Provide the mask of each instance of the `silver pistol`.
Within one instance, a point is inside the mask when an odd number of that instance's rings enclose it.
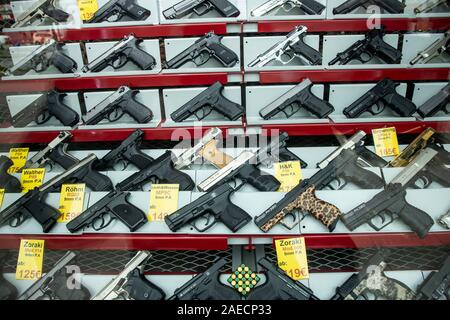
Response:
[[[450,36],[450,30],[447,30],[444,35],[443,38],[436,41],[423,51],[419,52],[417,56],[412,60],[410,62],[411,65],[421,64],[425,64],[438,57],[445,52],[446,52],[449,46]]]
[[[143,264],[152,256],[148,251],[139,251],[127,264],[122,272],[114,278],[98,293],[90,300],[164,300],[165,294],[162,290],[151,283],[143,276],[142,271]]]
[[[59,145],[64,142],[68,140],[72,137],[71,133],[67,131],[62,131],[59,135],[48,144],[44,149],[40,151],[27,161],[24,167],[24,169],[44,167],[47,163],[51,162],[47,155]]]
[[[446,0],[429,0],[414,8],[414,12],[417,14],[422,13],[427,13],[438,7],[438,6],[445,5],[446,5],[448,9],[448,1]]]
[[[36,24],[42,24],[46,21],[49,21],[53,23],[57,23],[66,22],[70,15],[64,11],[59,9],[55,7],[54,3],[57,2],[54,0],[39,0],[34,3],[25,11],[18,17],[16,21],[10,28],[15,28],[34,25]]]
[[[439,217],[437,221],[438,221],[439,225],[441,225],[443,228],[450,229],[450,211],[448,212],[440,217]]]

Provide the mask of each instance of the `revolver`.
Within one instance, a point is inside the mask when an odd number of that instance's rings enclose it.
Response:
[[[401,117],[406,117],[410,116],[416,112],[416,107],[414,103],[406,98],[397,93],[396,88],[400,85],[387,78],[377,83],[372,89],[371,89],[361,97],[343,110],[343,114],[348,118],[358,118],[366,112],[368,112],[373,115],[377,115],[383,112],[386,107],[393,111]]]
[[[193,115],[195,115],[199,121],[207,117],[213,110],[221,114],[231,121],[234,121],[240,118],[244,113],[244,107],[225,98],[222,93],[224,88],[222,84],[217,81],[181,107],[175,111],[170,116],[174,122],[182,122]]]
[[[52,90],[47,93],[43,94],[12,117],[12,125],[17,128],[22,128],[34,121],[39,125],[46,123],[53,117],[57,119],[65,126],[73,127],[79,123],[79,114],[64,103],[64,98],[68,95],[65,93],[61,93],[55,90]]]
[[[315,96],[311,91],[313,85],[310,79],[305,79],[304,81],[293,88],[262,109],[259,113],[264,120],[269,120],[282,113],[288,118],[292,117],[295,114],[303,107],[316,117],[321,119],[325,118],[334,111],[334,107],[328,102]]]
[[[240,11],[228,0],[182,0],[170,8],[166,9],[162,12],[166,19],[179,19],[184,17],[194,12],[198,16],[203,16],[208,12],[212,10],[216,11],[222,16],[228,18],[232,17],[236,17],[240,15]]]
[[[304,42],[304,38],[308,29],[306,26],[297,26],[281,41],[280,41],[266,51],[248,64],[248,67],[262,67],[275,60],[284,65],[288,64],[296,58],[299,58],[306,61],[307,64],[314,65],[320,65],[322,62],[322,54]]]
[[[312,0],[270,0],[257,7],[250,12],[253,17],[258,17],[263,16],[275,11],[276,13],[282,9],[283,11],[288,13],[296,8],[298,8],[304,12],[309,15],[319,15],[323,12],[326,7],[319,2]]]
[[[196,66],[200,66],[206,63],[212,57],[222,64],[225,67],[233,67],[239,60],[237,54],[222,44],[221,41],[222,37],[210,32],[197,40],[189,47],[176,56],[165,63],[165,68],[170,69],[178,69],[189,61],[193,62]]]
[[[155,58],[145,51],[140,48],[140,44],[143,40],[136,37],[132,34],[126,36],[112,47],[91,62],[84,66],[81,70],[85,73],[90,72],[99,72],[110,66],[115,69],[119,69],[121,68],[130,61],[140,68],[142,70],[151,70],[156,66],[156,62]]]
[[[106,21],[109,22],[116,22],[126,20],[122,18],[128,18],[133,21],[139,21],[146,20],[150,16],[151,12],[145,8],[137,4],[135,0],[110,0],[96,11],[92,18],[87,21],[87,23],[98,23]]]
[[[125,113],[129,115],[138,123],[147,123],[153,119],[153,112],[144,105],[136,100],[136,95],[140,92],[137,90],[133,90],[126,86],[122,86],[117,90],[87,112],[87,114],[82,116],[85,125],[93,125],[97,124],[105,118],[112,122],[118,121]]]
[[[38,73],[42,72],[48,69],[53,64],[61,73],[75,73],[77,70],[77,63],[70,57],[63,53],[62,49],[65,44],[57,42],[52,38],[45,43],[20,60],[8,70],[8,74],[16,76],[27,74],[31,69]]]
[[[387,64],[398,64],[401,62],[402,52],[388,44],[383,39],[385,34],[384,29],[386,28],[382,25],[380,29],[373,29],[366,35],[364,40],[360,40],[356,42],[346,50],[337,54],[336,58],[329,62],[329,65],[333,65],[337,64],[342,65],[346,65],[351,62],[356,60],[364,64],[370,61],[375,57],[377,57]]]
[[[56,23],[66,22],[70,16],[69,14],[55,6],[56,0],[37,0],[26,10],[19,16],[14,24],[12,24],[11,28],[18,28],[22,27],[35,25],[35,23],[42,24],[46,21],[50,21]]]

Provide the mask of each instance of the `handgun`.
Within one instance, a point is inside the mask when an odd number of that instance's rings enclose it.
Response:
[[[269,120],[275,117],[280,113],[284,114],[286,118],[290,118],[302,108],[304,108],[316,117],[321,119],[325,118],[334,111],[334,107],[328,102],[315,96],[311,91],[313,85],[310,79],[307,78],[302,82],[294,87],[259,111],[260,116],[265,120]]]
[[[122,272],[111,280],[103,289],[94,296],[91,300],[164,300],[165,294],[163,290],[144,277],[143,269],[147,261],[151,258],[151,254],[147,251],[139,251],[127,264]]]
[[[75,266],[77,254],[69,250],[61,259],[54,264],[53,268],[28,288],[25,292],[21,294],[18,300],[88,300],[91,295],[88,289],[82,285],[81,280],[76,278],[76,274],[70,270],[71,263]]]
[[[234,121],[242,117],[245,111],[244,107],[227,99],[222,93],[224,88],[222,84],[218,81],[206,89],[172,113],[170,116],[174,122],[182,122],[193,115],[200,121],[207,117],[213,110],[224,116],[230,121]]]
[[[13,166],[13,161],[6,156],[2,155],[1,157],[0,155],[0,189],[5,189],[3,190],[7,193],[18,193],[22,191],[22,189],[21,182],[15,177],[8,173],[8,169],[12,166]]]
[[[66,22],[70,16],[68,13],[55,7],[56,0],[37,0],[17,18],[15,23],[11,25],[11,28],[17,28],[34,25],[38,22],[37,24],[43,24],[47,21],[51,21],[53,23],[59,23]]]
[[[300,282],[294,280],[287,275],[286,272],[279,268],[268,259],[264,257],[259,260],[258,264],[266,270],[266,282],[254,288],[247,296],[247,300],[319,300],[319,298],[315,296],[312,290]]]
[[[279,223],[288,229],[292,229],[299,224],[300,220],[296,212],[308,213],[321,222],[332,232],[338,223],[341,212],[337,207],[318,198],[315,194],[316,190],[321,190],[327,187],[332,188],[331,183],[337,180],[338,184],[337,189],[342,189],[349,181],[364,189],[381,188],[384,184],[383,179],[374,173],[361,167],[360,165],[361,157],[355,150],[366,133],[360,131],[355,134],[343,145],[317,165],[321,170],[308,179],[302,180],[295,188],[290,191],[278,202],[274,204],[254,219],[255,224],[264,232],[271,230],[275,225]],[[284,219],[290,215],[293,219],[292,224],[288,224]]]
[[[0,251],[0,301],[7,300],[13,300],[17,299],[18,295],[18,291],[14,285],[9,282],[3,277],[4,269],[5,266],[8,258],[9,258],[9,252],[7,251]]]
[[[58,42],[53,39],[50,39],[45,43],[20,60],[9,69],[7,74],[17,76],[23,75],[32,70],[38,73],[45,71],[52,65],[56,67],[61,73],[76,73],[78,66],[75,60],[74,60],[63,52],[64,44]]]
[[[372,29],[365,35],[365,39],[356,42],[343,52],[338,53],[336,57],[329,62],[329,65],[346,65],[353,61],[358,61],[363,64],[367,63],[375,57],[381,59],[384,63],[391,64],[399,64],[401,61],[402,55],[401,51],[393,47],[384,41],[383,38],[385,34],[385,27],[383,25],[378,29]]]
[[[450,300],[450,255],[447,257],[439,270],[431,272],[419,287],[416,292],[415,300]]]
[[[435,95],[428,100],[417,109],[417,113],[423,118],[432,117],[441,112],[447,115],[450,113],[450,109],[448,109],[448,105],[450,102],[450,83],[443,88]]]
[[[184,226],[189,224],[195,228],[198,232],[204,232],[213,226],[216,222],[220,221],[229,229],[233,232],[236,232],[252,220],[251,216],[246,212],[231,202],[230,198],[236,190],[227,184],[223,184],[181,208],[171,214],[166,216],[164,220],[171,231],[175,232]],[[199,227],[197,223],[201,219],[206,219],[204,227]]]
[[[42,226],[44,234],[49,232],[56,223],[58,218],[61,214],[58,210],[50,206],[44,202],[48,194],[54,192],[60,192],[61,186],[65,183],[72,183],[80,180],[78,177],[80,173],[84,173],[85,168],[92,166],[92,162],[96,160],[95,154],[91,154],[64,172],[56,176],[44,184],[29,191],[0,212],[0,226],[8,224],[12,227],[18,227],[24,223],[28,218],[32,217]]]
[[[265,66],[271,62],[276,61],[284,65],[288,64],[296,58],[300,58],[305,63],[311,65],[320,65],[322,62],[322,54],[308,45],[304,41],[308,27],[300,25],[295,27],[293,31],[286,35],[285,38],[274,45],[262,54],[249,63],[247,67],[261,67]]]
[[[359,273],[356,273],[351,276],[341,286],[336,289],[336,293],[330,300],[358,300],[362,299],[367,300],[373,295],[376,301],[379,298],[384,298],[390,300],[412,300],[414,296],[414,292],[407,286],[398,280],[388,277],[384,272],[387,266],[386,259],[388,255],[388,251],[384,250],[380,250],[366,262]]]
[[[402,1],[396,0],[349,0],[336,7],[332,10],[334,15],[352,13],[356,9],[360,7],[368,8],[370,6],[376,6],[383,9],[387,13],[395,14],[399,14],[403,13],[406,6]]]
[[[140,43],[144,40],[137,38],[132,34],[129,34],[119,41],[111,48],[106,51],[82,68],[83,73],[92,72],[99,72],[110,66],[114,69],[119,69],[126,65],[130,61],[142,70],[152,70],[156,65],[156,61],[154,57],[145,51],[141,49]]]
[[[79,114],[64,103],[64,98],[68,95],[65,93],[61,93],[56,90],[52,90],[47,93],[45,93],[29,104],[19,112],[12,117],[12,125],[17,128],[22,128],[34,121],[39,125],[45,124],[47,122],[53,117],[60,121],[64,126],[73,127],[79,123]]]
[[[413,181],[413,184],[421,172],[425,167],[438,153],[431,148],[426,148],[385,187],[383,191],[374,196],[371,200],[360,205],[341,216],[341,220],[347,228],[351,231],[366,223],[374,230],[379,231],[387,226],[397,219],[400,219],[421,238],[424,238],[434,223],[432,218],[425,212],[409,204],[406,200],[406,189]]]
[[[68,143],[63,143],[67,138],[68,133],[71,137],[71,134],[63,131],[52,141],[51,141],[47,147],[28,161],[24,167],[25,168],[29,168],[44,167],[47,163],[52,167],[52,163],[56,163],[66,170],[79,163],[80,160],[67,153]],[[93,191],[108,191],[113,189],[113,185],[109,177],[99,172],[95,168],[95,161],[90,165],[85,167],[78,172],[77,178],[80,182],[84,183]]]
[[[200,66],[209,61],[211,57],[212,57],[219,62],[225,67],[233,67],[239,60],[237,54],[225,46],[221,42],[222,36],[219,36],[211,32],[196,40],[193,44],[176,56],[165,63],[164,67],[167,69],[177,69],[189,62],[193,62],[196,66]]]
[[[194,13],[198,16],[202,16],[209,12],[209,11],[214,10],[224,17],[228,18],[232,17],[236,17],[240,15],[240,11],[228,0],[183,0],[172,6],[162,12],[163,16],[167,19],[179,19],[184,17],[190,14]]]
[[[368,112],[373,115],[377,115],[383,112],[387,108],[393,111],[401,117],[408,117],[415,113],[417,108],[413,102],[399,94],[396,89],[400,84],[392,81],[391,79],[386,78],[379,82],[371,89],[349,106],[343,110],[343,114],[348,118],[358,118],[366,112]]]
[[[175,290],[174,294],[167,300],[241,300],[241,295],[235,290],[232,287],[224,285],[220,280],[220,271],[227,263],[224,258],[216,258],[210,267],[202,273],[198,274],[179,288]]]
[[[436,8],[441,6],[445,6],[447,10],[450,8],[450,1],[448,0],[428,0],[413,9],[416,14],[424,13],[428,13],[432,11]]]
[[[441,56],[444,53],[448,52],[449,45],[450,39],[450,30],[447,30],[441,39],[439,39],[434,42],[424,50],[419,52],[416,57],[412,60],[410,62],[411,65],[421,64],[425,64],[430,62],[434,59]]]
[[[312,0],[270,0],[253,9],[250,14],[254,17],[259,17],[267,15],[269,13],[275,12],[276,13],[282,9],[284,12],[288,13],[297,8],[309,15],[320,15],[324,11],[326,7],[319,2]]]
[[[108,119],[111,123],[117,121],[125,114],[130,115],[136,122],[141,124],[150,122],[153,118],[153,112],[144,105],[136,100],[136,95],[140,92],[137,90],[133,90],[126,86],[121,86],[118,90],[107,97],[87,112],[87,114],[82,116],[83,122],[87,125],[93,125],[97,124],[104,119]]]
[[[108,21],[106,22],[132,21],[140,21],[145,20],[151,15],[151,11],[137,4],[135,0],[109,0],[108,2],[98,9],[92,17],[92,18],[85,22],[88,23],[98,23]]]
[[[96,162],[95,168],[100,171],[105,171],[113,168],[117,163],[122,162],[123,164],[123,170],[125,170],[129,163],[133,164],[139,169],[143,169],[150,165],[154,160],[153,158],[144,153],[140,149],[140,145],[141,145],[144,133],[141,129],[136,129],[133,133],[124,140],[119,146],[112,150],[103,157]]]

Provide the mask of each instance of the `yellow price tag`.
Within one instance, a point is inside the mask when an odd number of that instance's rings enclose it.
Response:
[[[153,184],[150,194],[150,204],[149,213],[148,217],[149,221],[163,221],[165,216],[170,214],[174,212],[178,209],[179,185],[177,184]]]
[[[279,240],[275,240],[276,249],[278,264],[279,267],[286,272],[288,276],[295,280],[307,279],[309,276],[307,257],[305,242],[303,236],[298,238],[285,239]]]
[[[8,170],[8,173],[16,173],[21,171],[27,160],[29,149],[30,148],[11,148],[9,152],[9,158],[12,160],[13,164]]]
[[[83,21],[86,21],[92,18],[94,14],[98,11],[98,5],[97,0],[78,0],[78,7],[80,12],[80,16]]]
[[[4,197],[5,189],[0,189],[0,208],[1,208],[3,201]]]
[[[22,171],[21,178],[21,182],[23,190],[21,192],[26,193],[31,190],[42,185],[44,179],[45,173],[45,168],[38,168],[34,169],[25,169]]]
[[[277,190],[280,192],[288,192],[298,185],[302,178],[302,175],[300,161],[290,161],[286,162],[275,163],[274,167],[275,171],[275,176],[281,183],[281,187]]]
[[[64,223],[68,222],[75,218],[83,212],[84,199],[85,193],[85,184],[64,184],[61,188],[60,201],[59,210],[61,214],[57,221],[57,222]]]
[[[396,156],[400,153],[399,148],[397,136],[395,127],[388,127],[390,128],[373,129],[372,131],[375,147],[376,154],[382,157]]]
[[[26,240],[22,239],[20,245],[19,254],[17,263],[16,274],[16,280],[26,280],[39,279],[42,275],[42,269],[44,249],[44,240]]]

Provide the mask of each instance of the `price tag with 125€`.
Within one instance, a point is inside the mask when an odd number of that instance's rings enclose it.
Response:
[[[150,204],[149,213],[148,217],[149,221],[163,221],[165,216],[175,212],[178,208],[179,188],[179,184],[153,184],[151,189],[150,196]]]
[[[280,192],[288,192],[297,186],[302,178],[302,175],[300,161],[288,161],[286,162],[274,163],[275,176],[277,180],[281,182],[281,187],[277,190]]]
[[[398,140],[395,127],[388,127],[390,128],[373,129],[372,132],[374,141],[375,149],[376,154],[382,157],[396,156],[400,153],[399,149]]]
[[[63,184],[61,188],[59,210],[61,214],[57,221],[63,223],[69,222],[83,212],[84,199],[85,193],[85,184]]]
[[[11,148],[9,152],[9,158],[12,160],[13,164],[8,170],[8,173],[16,173],[21,171],[27,160],[29,149],[30,148]]]
[[[45,168],[35,168],[33,169],[24,169],[22,172],[21,176],[22,192],[26,193],[31,190],[42,185],[44,179],[45,173]]]
[[[299,238],[294,238],[278,240],[275,240],[276,249],[278,264],[279,267],[286,272],[288,276],[295,280],[307,279],[309,276],[307,257],[305,242],[303,237],[297,237]]]
[[[19,255],[18,258],[16,272],[16,280],[26,280],[39,279],[42,275],[42,269],[44,249],[44,240],[28,240],[22,239],[20,243]]]

